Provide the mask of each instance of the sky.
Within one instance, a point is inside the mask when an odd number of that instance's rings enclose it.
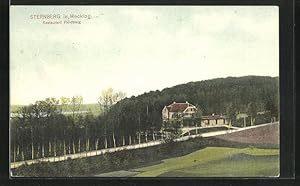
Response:
[[[161,90],[168,87],[189,82],[231,76],[259,75],[268,76],[279,76],[279,10],[277,6],[10,6],[10,101],[12,105],[19,104],[28,104],[50,97],[71,97],[77,95],[83,96],[84,103],[96,103],[102,91],[110,87],[117,91],[126,92],[127,96],[138,95],[154,90]],[[72,18],[68,21],[80,21],[81,24],[64,24],[67,19],[63,15],[81,15],[83,18]],[[37,19],[36,15],[59,15],[59,18],[47,19]],[[63,21],[58,24],[43,24],[43,20],[49,23]],[[90,20],[84,17],[90,15]]]

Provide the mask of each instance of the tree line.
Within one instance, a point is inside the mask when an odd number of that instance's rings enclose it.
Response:
[[[119,127],[120,119],[118,122],[108,114],[114,110],[110,107],[118,101],[124,98],[126,94],[122,92],[115,92],[110,88],[102,92],[98,104],[102,111],[102,115],[93,115],[92,112],[80,113],[80,108],[84,99],[80,96],[75,96],[71,98],[63,97],[59,99],[53,98],[47,98],[41,101],[37,101],[33,104],[21,107],[18,112],[16,117],[10,119],[11,152],[12,162],[18,161],[70,154],[72,154],[94,150],[109,148],[146,142],[157,139],[158,135],[157,131],[143,130],[133,130],[129,132]],[[72,109],[71,114],[65,115],[64,111],[67,107]]]
[[[82,96],[75,96],[71,98],[64,97],[59,99],[53,98],[48,98],[30,105],[21,107],[18,112],[18,116],[10,119],[11,155],[13,161],[17,161],[69,154],[119,146],[140,143],[161,138],[158,131],[163,127],[161,112],[164,106],[170,104],[174,101],[179,102],[183,102],[187,101],[193,104],[200,110],[202,115],[214,114],[224,114],[229,118],[232,125],[237,124],[236,117],[238,113],[247,113],[251,119],[251,125],[254,125],[257,117],[257,113],[261,111],[268,111],[274,120],[278,120],[278,77],[248,76],[236,77],[221,78],[196,82],[192,82],[164,89],[161,91],[151,91],[138,96],[126,97],[126,94],[122,92],[116,92],[111,88],[102,92],[98,99],[99,109],[102,111],[100,115],[95,115],[90,112],[84,113],[78,113],[83,102]],[[72,108],[71,114],[67,115],[63,113],[64,107]]]

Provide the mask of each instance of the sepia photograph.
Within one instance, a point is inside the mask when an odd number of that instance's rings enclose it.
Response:
[[[11,5],[10,10],[10,90],[9,141],[10,174],[12,178],[19,177],[91,177],[95,178],[114,177],[280,177],[279,43],[279,6],[103,6],[31,6]]]

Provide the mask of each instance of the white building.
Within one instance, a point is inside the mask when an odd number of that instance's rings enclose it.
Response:
[[[185,103],[178,103],[174,102],[171,104],[167,106],[165,106],[162,110],[162,117],[163,121],[167,121],[175,119],[179,119],[188,118],[192,117],[193,114],[197,112],[197,108],[195,106],[191,104],[186,101]]]

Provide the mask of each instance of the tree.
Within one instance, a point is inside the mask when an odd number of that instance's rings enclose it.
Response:
[[[100,105],[100,110],[103,110],[104,112],[104,117],[110,120],[104,121],[104,128],[105,142],[105,147],[107,147],[107,122],[112,123],[110,127],[114,128],[114,125],[118,123],[118,121],[116,117],[108,117],[113,115],[115,114],[112,114],[107,117],[108,116],[106,116],[111,107],[119,101],[126,97],[126,95],[125,93],[120,91],[118,92],[113,92],[115,91],[111,88],[106,89],[108,90],[104,90],[102,91],[98,101],[99,107]],[[112,130],[114,146],[115,146],[115,144],[114,129],[113,132]]]
[[[247,106],[247,112],[250,117],[250,122],[251,126],[255,125],[255,118],[257,114],[257,110],[258,112],[257,107],[258,107],[256,103],[254,102],[250,102]]]
[[[67,106],[71,103],[71,99],[66,97],[62,97],[60,98],[61,108],[61,112],[67,111],[68,110]]]
[[[94,117],[91,113],[87,113],[89,114],[85,115],[84,119],[85,137],[85,145],[86,143],[85,147],[86,151],[90,150],[90,140],[91,132],[89,131],[94,122]]]
[[[110,108],[112,105],[125,98],[126,97],[126,93],[120,91],[118,92],[113,92],[115,91],[111,88],[106,89],[108,90],[104,90],[102,91],[98,101],[98,103],[100,107],[101,110],[101,108],[105,111],[103,112],[107,112]]]
[[[192,118],[194,125],[196,128],[196,134],[198,134],[198,123],[202,124],[201,123],[202,117],[202,111],[199,109],[197,109],[197,110],[193,115],[192,113]],[[197,107],[199,108],[199,106]]]
[[[181,130],[180,132],[180,129],[183,125],[183,119],[182,119],[180,114],[178,113],[174,113],[172,117],[174,117],[169,121],[170,123],[171,128],[175,130],[175,134],[178,134],[176,135],[180,134]]]
[[[83,102],[83,97],[81,96],[73,96],[70,101],[71,102],[72,114],[73,126],[75,123],[75,118],[76,114],[78,114],[80,110],[81,105]]]
[[[279,102],[278,99],[278,95],[271,95],[267,96],[266,100],[265,109],[269,111],[270,111],[272,119],[272,121],[276,121],[279,116],[278,113]]]
[[[229,120],[229,125],[232,126],[236,120],[236,115],[237,117],[236,111],[236,107],[232,104],[234,103],[229,103],[226,108],[226,113],[227,117]]]

